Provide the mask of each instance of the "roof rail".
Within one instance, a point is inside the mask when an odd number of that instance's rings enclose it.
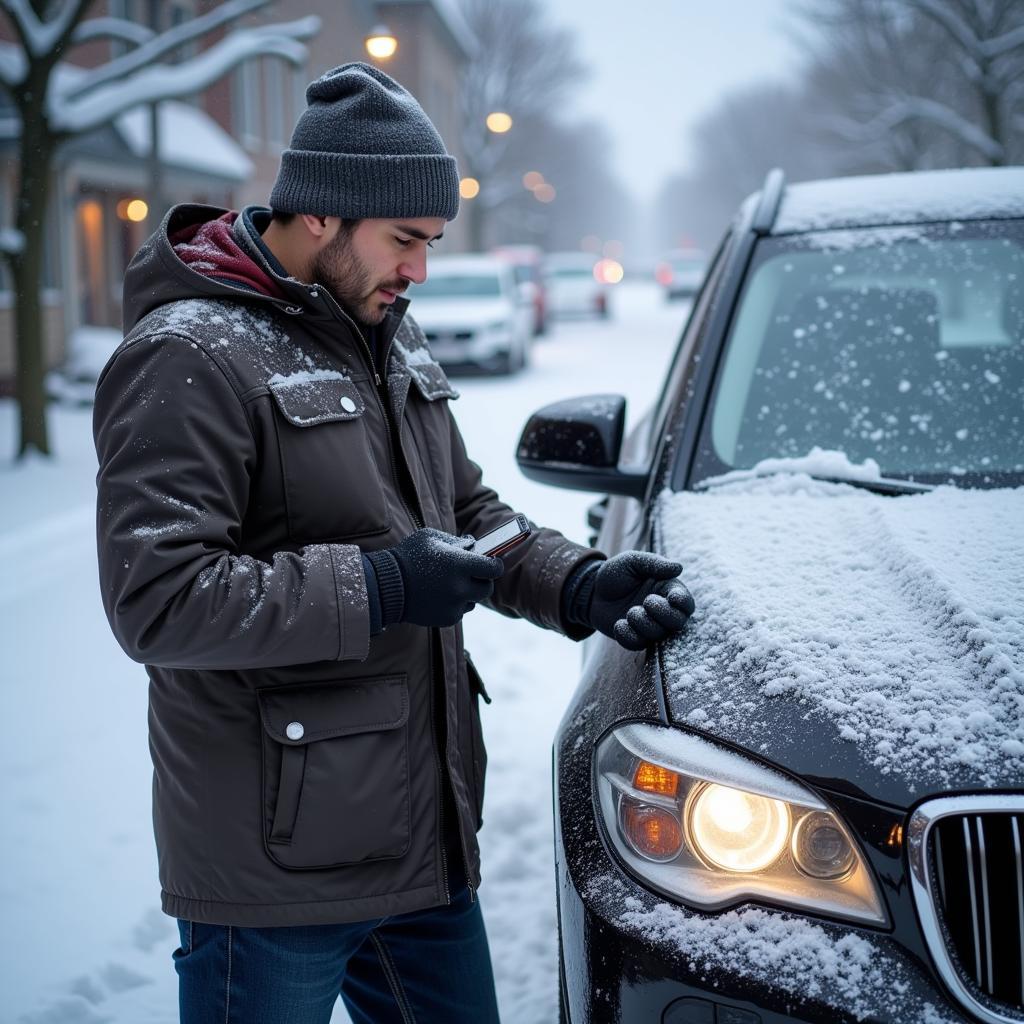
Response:
[[[785,182],[785,174],[781,168],[773,168],[766,176],[755,213],[751,224],[751,228],[755,234],[762,235],[769,233],[776,217],[781,200]]]

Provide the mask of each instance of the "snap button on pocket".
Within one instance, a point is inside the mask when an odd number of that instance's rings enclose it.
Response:
[[[286,726],[285,732],[288,739],[295,741],[302,739],[304,735],[304,728],[301,723],[293,721]]]
[[[350,413],[356,411],[356,404],[351,397],[345,395],[340,400],[340,407],[346,412]]]

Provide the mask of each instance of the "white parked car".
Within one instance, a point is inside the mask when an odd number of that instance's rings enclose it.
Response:
[[[47,374],[45,384],[47,396],[52,400],[71,405],[92,405],[98,376],[123,338],[121,330],[108,327],[80,326],[69,335],[66,342],[66,355],[62,364]]]
[[[424,332],[435,357],[446,367],[473,366],[499,373],[517,372],[528,364],[532,331],[532,310],[519,300],[513,269],[507,262],[489,256],[437,256],[429,264],[427,281],[409,289],[410,312]]]
[[[556,317],[589,315],[605,318],[609,315],[608,288],[598,277],[595,271],[598,261],[594,255],[583,252],[550,253],[545,260],[545,276],[547,284],[549,312]]]

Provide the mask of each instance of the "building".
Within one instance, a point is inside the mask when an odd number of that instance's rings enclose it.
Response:
[[[304,85],[330,67],[352,60],[369,60],[363,42],[375,27],[385,23],[399,42],[396,54],[387,61],[375,61],[419,97],[454,155],[459,158],[457,75],[472,46],[472,37],[447,0],[305,0],[279,0],[239,25],[289,21],[315,13],[321,20],[321,31],[307,43],[308,59],[301,69],[271,56],[250,60],[197,96],[159,103],[156,110],[157,160],[152,152],[152,112],[149,105],[128,111],[106,127],[70,140],[59,152],[53,170],[42,297],[47,365],[54,366],[65,358],[67,340],[79,327],[121,329],[121,277],[132,255],[168,206],[185,201],[232,207],[266,202],[294,122],[305,106]],[[218,6],[209,0],[96,0],[88,16],[114,15],[163,31]],[[18,177],[16,119],[9,99],[0,96],[0,227],[11,225]],[[125,51],[124,42],[103,40],[79,45],[56,71],[54,88],[71,88],[84,73]],[[0,272],[0,391],[10,391],[16,367],[11,278],[5,266]],[[0,14],[0,57],[18,45],[6,16]],[[446,247],[465,247],[465,226],[456,221],[446,233]],[[223,31],[210,33],[200,45],[213,46]]]

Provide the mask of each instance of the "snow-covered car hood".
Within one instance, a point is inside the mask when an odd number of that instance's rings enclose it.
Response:
[[[1024,489],[975,491],[944,487],[920,495],[889,497],[797,473],[735,481],[697,492],[663,493],[658,503],[659,547],[682,563],[698,607],[685,633],[662,648],[669,717],[739,745],[817,784],[902,806],[937,791],[1020,787],[1024,776]]]
[[[511,324],[514,318],[514,309],[507,300],[499,298],[474,298],[442,299],[418,298],[414,296],[409,310],[419,325],[426,330],[443,329],[476,329],[500,321],[505,321]]]

